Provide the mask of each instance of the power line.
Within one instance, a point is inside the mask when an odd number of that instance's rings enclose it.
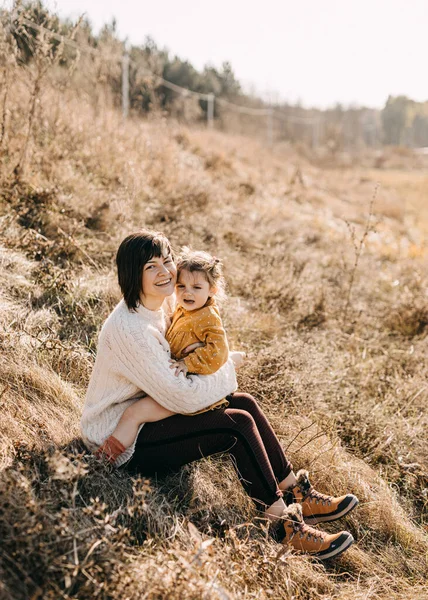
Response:
[[[229,107],[237,112],[246,113],[246,114],[262,116],[267,116],[269,113],[269,108],[260,109],[248,107],[240,105],[235,104],[223,98],[218,97],[220,98],[216,98],[218,103]]]
[[[278,119],[283,121],[297,123],[307,124],[310,125],[318,123],[321,119],[318,117],[302,117],[291,115],[284,115],[280,113],[274,112],[274,116]]]

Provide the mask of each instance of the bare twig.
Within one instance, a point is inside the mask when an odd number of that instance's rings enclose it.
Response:
[[[376,184],[369,206],[369,211],[361,238],[357,241],[355,234],[355,230],[346,220],[346,224],[350,233],[354,248],[354,264],[351,270],[343,313],[342,320],[344,324],[346,321],[350,305],[352,290],[354,285],[356,273],[365,241],[370,230],[371,222],[375,200],[378,192],[379,184]]]
[[[4,75],[2,79],[4,91],[3,96],[2,109],[0,129],[0,147],[3,147],[6,137],[5,132],[6,134],[6,125],[7,107],[7,103],[9,88],[9,80],[7,70],[5,66],[4,71]]]
[[[27,119],[27,129],[20,156],[13,172],[16,178],[20,177],[24,169],[28,151],[29,144],[33,133],[36,111],[40,98],[42,90],[42,84],[48,71],[58,63],[63,54],[64,48],[64,41],[61,42],[55,52],[49,40],[44,31],[39,31],[37,38],[30,40],[34,43],[33,56],[35,67],[35,73],[31,85],[30,100]],[[18,34],[29,39],[28,33],[24,27],[23,17],[21,16],[21,21],[14,31]]]
[[[286,448],[285,451],[286,453],[288,450],[294,442],[301,434],[302,433],[310,428],[314,425],[316,425],[316,423],[314,421],[307,426],[299,430],[298,432],[289,443]]]

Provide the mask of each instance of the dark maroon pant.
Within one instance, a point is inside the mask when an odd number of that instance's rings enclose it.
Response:
[[[148,476],[176,471],[182,466],[204,457],[219,453],[229,453],[242,485],[255,503],[258,509],[263,510],[283,495],[277,484],[291,472],[292,466],[285,456],[282,448],[270,424],[255,400],[248,394],[236,393],[227,397],[230,403],[228,408],[217,409],[193,416],[176,415],[155,423],[146,423],[140,432],[136,443],[135,452],[126,468],[132,472]]]

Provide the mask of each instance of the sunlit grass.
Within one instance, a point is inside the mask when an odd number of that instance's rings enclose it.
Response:
[[[370,154],[352,168],[321,168],[319,158],[284,145],[269,150],[252,138],[188,128],[164,120],[124,122],[98,88],[95,101],[90,95],[46,83],[23,171],[17,178],[12,169],[19,157],[18,137],[28,122],[29,90],[18,67],[8,99],[7,143],[0,156],[0,303],[1,500],[2,590],[6,598],[181,598],[412,599],[426,596],[428,453],[425,436],[428,426],[426,340],[428,317],[425,235],[428,222],[425,171],[412,166],[412,156],[393,154],[403,167],[376,169]],[[331,493],[354,492],[360,497],[360,507],[344,522],[330,526],[350,529],[358,543],[334,564],[320,565],[305,557],[284,553],[268,537],[227,460],[211,459],[189,466],[168,479],[133,482],[125,473],[109,471],[87,454],[78,439],[80,410],[93,363],[99,329],[119,297],[114,268],[114,253],[123,236],[143,225],[163,230],[177,247],[186,243],[215,253],[224,261],[230,296],[222,310],[232,347],[248,352],[248,361],[239,375],[240,388],[255,395],[270,418],[296,468],[308,467],[317,488]],[[380,183],[372,222],[356,268],[352,237],[361,240],[376,182]]]

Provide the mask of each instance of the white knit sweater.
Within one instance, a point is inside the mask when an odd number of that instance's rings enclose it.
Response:
[[[163,406],[177,413],[189,414],[207,407],[235,391],[237,387],[234,365],[231,359],[213,375],[202,376],[193,375],[186,377],[181,373],[177,378],[169,365],[170,353],[169,346],[165,338],[166,326],[166,318],[163,310],[151,311],[140,305],[135,312],[130,312],[123,299],[108,317],[100,332],[96,359],[88,389],[81,419],[82,438],[89,449],[94,450],[114,431],[125,409],[139,398],[149,395]],[[129,460],[134,452],[135,442],[120,456],[115,465],[120,466]]]

